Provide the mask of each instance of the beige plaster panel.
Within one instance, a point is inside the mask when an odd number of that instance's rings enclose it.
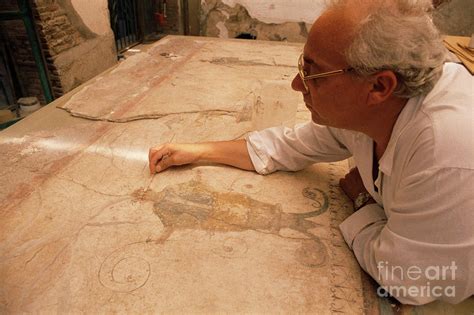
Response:
[[[205,112],[226,125],[229,121],[239,122],[241,127],[240,135],[251,130],[260,129],[281,123],[293,126],[297,104],[302,102],[301,96],[290,88],[291,81],[297,71],[296,63],[297,57],[302,48],[302,44],[291,44],[264,42],[255,43],[243,40],[220,41],[211,39],[168,37],[147,51],[130,57],[111,72],[97,77],[61,107],[78,117],[119,122],[148,118],[156,118],[171,114],[176,115],[184,113],[200,113]],[[114,91],[107,94],[103,91]]]

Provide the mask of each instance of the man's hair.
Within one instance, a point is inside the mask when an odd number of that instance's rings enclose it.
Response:
[[[443,64],[446,57],[446,50],[442,44],[439,33],[432,21],[430,13],[432,9],[431,1],[427,0],[366,0],[359,1],[359,5],[365,4],[364,8],[368,9],[357,23],[353,40],[344,53],[348,64],[353,67],[356,73],[362,76],[367,76],[383,70],[391,70],[397,75],[398,83],[394,95],[407,98],[422,94],[427,94],[435,85],[442,73]],[[354,9],[357,5],[356,0],[327,0],[327,9],[345,8],[349,10]]]

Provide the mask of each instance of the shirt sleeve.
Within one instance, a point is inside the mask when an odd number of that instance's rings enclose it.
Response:
[[[343,143],[343,137],[339,130],[324,126],[317,125],[311,122],[303,124],[298,125],[293,128],[283,127],[276,127],[270,128],[260,131],[253,132],[247,136],[247,148],[251,159],[257,172],[261,174],[267,174],[278,170],[293,171],[300,170],[316,162],[327,162],[343,160],[352,155]]]
[[[418,305],[428,303],[435,300],[441,300],[451,303],[458,303],[474,294],[474,201],[472,197],[472,187],[474,187],[474,173],[471,169],[451,168],[424,170],[404,179],[394,194],[390,209],[383,209],[377,204],[367,205],[346,219],[340,226],[344,239],[353,251],[361,267],[368,273],[388,292],[402,303]],[[385,212],[390,213],[389,217],[385,217]]]

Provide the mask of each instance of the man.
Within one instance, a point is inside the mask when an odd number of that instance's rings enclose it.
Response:
[[[222,163],[265,174],[280,170],[299,170],[313,163],[342,160],[352,156],[357,166],[340,183],[344,191],[354,202],[357,211],[343,222],[339,228],[363,269],[373,277],[384,289],[403,303],[424,304],[437,299],[456,304],[474,293],[474,202],[472,196],[474,182],[473,79],[461,65],[445,63],[444,48],[427,12],[431,5],[420,0],[353,1],[333,1],[313,25],[299,63],[299,71],[292,83],[292,88],[302,93],[306,105],[311,113],[312,121],[292,129],[279,127],[251,133],[246,140],[192,144],[165,144],[149,150],[150,172],[159,172],[171,166],[203,161]]]

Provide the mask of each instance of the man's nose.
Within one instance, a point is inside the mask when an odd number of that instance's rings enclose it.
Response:
[[[293,90],[301,92],[304,94],[308,93],[307,92],[300,75],[298,74],[297,73],[292,81],[291,86]]]

